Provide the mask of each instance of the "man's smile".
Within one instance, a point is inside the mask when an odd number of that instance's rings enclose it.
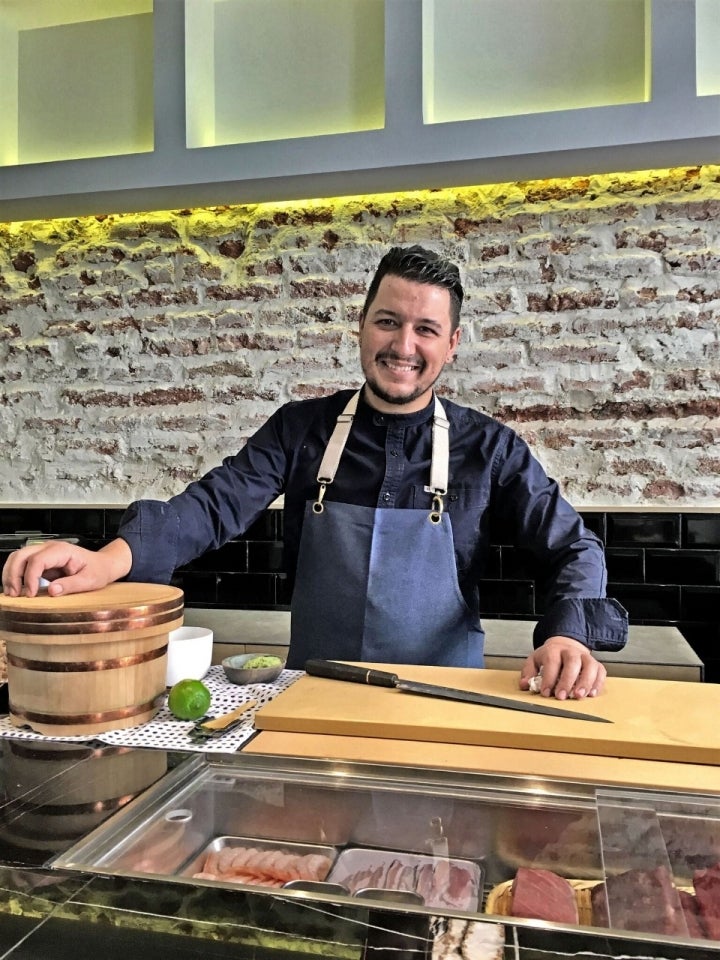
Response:
[[[379,365],[384,366],[392,372],[401,374],[406,373],[412,373],[422,369],[423,365],[422,361],[404,359],[388,353],[379,354],[376,361]]]

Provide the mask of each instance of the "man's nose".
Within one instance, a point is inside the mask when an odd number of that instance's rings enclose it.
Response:
[[[415,355],[415,335],[412,326],[401,325],[396,330],[393,340],[393,346],[396,352],[405,357],[410,357]]]

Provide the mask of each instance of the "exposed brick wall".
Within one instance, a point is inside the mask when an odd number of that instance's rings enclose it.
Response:
[[[524,436],[576,505],[718,505],[720,496],[720,166],[325,201],[116,215],[57,221],[0,224],[0,502],[123,504],[137,496],[167,497],[239,446],[279,403],[360,383],[355,331],[366,283],[389,244],[425,243],[460,261],[468,293],[460,354],[443,379],[443,391],[510,424]]]

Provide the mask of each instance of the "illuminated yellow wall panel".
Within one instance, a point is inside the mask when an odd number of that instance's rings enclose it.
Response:
[[[649,39],[649,2],[643,0],[452,0],[423,0],[423,35],[424,119],[427,124],[639,102],[648,99],[649,69],[647,50]]]
[[[0,166],[144,152],[153,149],[153,29],[152,0],[100,0],[91,4],[68,0],[41,1],[31,3],[3,0],[0,12]]]
[[[193,147],[272,140],[380,129],[384,123],[384,0],[216,0],[210,3],[193,0],[186,6],[187,145]]]
[[[720,94],[720,0],[696,0],[696,73],[697,92],[698,96],[715,95]]]

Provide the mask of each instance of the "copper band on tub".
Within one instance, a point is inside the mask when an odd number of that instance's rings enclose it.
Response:
[[[167,643],[160,647],[141,654],[103,660],[70,662],[66,661],[56,661],[32,660],[20,657],[7,651],[7,662],[15,667],[34,671],[60,673],[93,672],[130,667],[157,659],[165,655],[167,648]]]
[[[54,622],[36,621],[13,621],[11,625],[3,627],[4,631],[18,634],[49,635],[64,635],[118,632],[161,625],[181,618],[183,613],[183,606],[181,605],[164,613],[140,618],[129,618],[114,620],[84,621],[58,621]]]
[[[184,599],[181,595],[164,601],[135,604],[130,603],[117,608],[88,610],[76,609],[54,610],[42,609],[41,623],[55,623],[112,620],[126,620],[150,617],[183,607]],[[38,612],[30,608],[22,610],[6,609],[0,611],[0,626],[7,629],[13,624],[27,621],[37,622]]]
[[[65,726],[69,724],[101,724],[134,717],[149,713],[155,710],[157,705],[156,698],[143,704],[131,706],[110,711],[84,714],[68,714],[62,715],[38,713],[16,709],[12,702],[9,706],[9,711],[13,716],[31,723],[55,724],[61,726]]]

